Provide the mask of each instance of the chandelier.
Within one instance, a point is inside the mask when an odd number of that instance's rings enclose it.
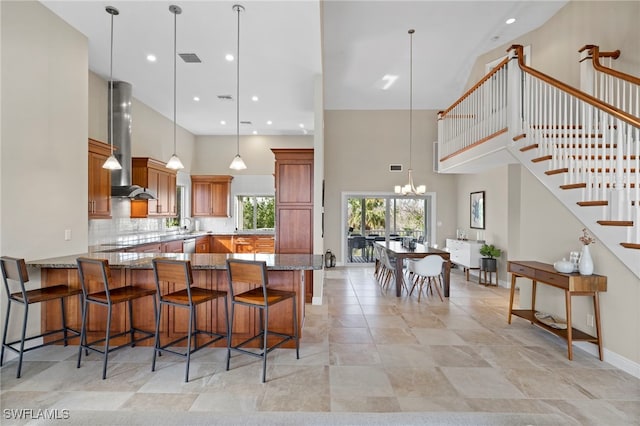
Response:
[[[397,185],[393,188],[396,194],[409,195],[423,195],[426,191],[426,185],[421,185],[415,186],[412,175],[412,118],[413,112],[412,92],[413,80],[412,76],[413,72],[413,35],[416,31],[413,29],[409,29],[408,33],[410,36],[410,68],[409,81],[410,85],[409,110],[409,160],[408,179],[408,183],[403,186]]]

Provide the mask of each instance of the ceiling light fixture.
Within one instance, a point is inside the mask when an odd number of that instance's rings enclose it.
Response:
[[[119,170],[123,168],[120,163],[114,155],[113,150],[113,71],[113,17],[119,14],[119,10],[114,7],[108,5],[105,9],[111,16],[111,25],[110,48],[110,66],[109,89],[109,121],[108,136],[111,154],[104,163],[102,167],[109,170]]]
[[[515,22],[517,20],[514,18],[510,18],[508,19],[504,22],[508,25],[509,25]]]
[[[227,54],[225,57],[226,60],[230,62],[232,62],[234,60],[234,56],[231,54]]]
[[[240,13],[246,9],[241,5],[235,4],[232,8],[237,14],[237,41],[236,64],[236,138],[237,152],[229,167],[230,169],[239,170],[245,170],[247,167],[240,155],[239,146],[240,143],[239,132],[240,119],[239,114],[239,94],[240,78],[239,80],[240,70],[239,58],[240,54]]]
[[[415,186],[412,177],[412,112],[412,90],[413,58],[413,36],[415,29],[411,29],[407,32],[410,36],[410,63],[409,86],[410,90],[409,128],[409,162],[408,177],[409,181],[405,186],[396,185],[393,191],[397,194],[408,195],[423,195],[426,191],[426,186],[424,185]]]
[[[157,58],[156,56],[152,54],[148,54],[146,58],[149,62],[156,62]]]
[[[398,77],[397,75],[387,75],[389,74],[382,76],[382,80],[386,82],[385,83],[382,88],[382,90],[387,90],[394,84]]]
[[[199,102],[200,100],[201,99],[197,96],[194,96],[193,99],[195,102]]]
[[[177,102],[176,97],[176,86],[177,52],[176,46],[177,34],[177,15],[182,13],[182,9],[176,5],[170,5],[169,8],[170,12],[174,14],[174,52],[173,57],[174,61],[173,72],[173,122],[173,148],[174,146],[173,154],[166,165],[166,168],[177,170],[185,168],[183,164],[176,153],[176,106]]]

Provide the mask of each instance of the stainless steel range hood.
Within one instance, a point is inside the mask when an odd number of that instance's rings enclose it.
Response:
[[[155,194],[147,189],[136,185],[132,185],[131,170],[132,172],[131,151],[131,141],[132,117],[131,113],[132,93],[132,88],[131,84],[121,81],[113,81],[113,106],[110,98],[108,106],[110,112],[108,120],[109,128],[109,132],[113,132],[112,139],[115,149],[114,154],[122,166],[122,170],[112,170],[112,180],[111,197],[126,197],[132,199],[155,199]]]

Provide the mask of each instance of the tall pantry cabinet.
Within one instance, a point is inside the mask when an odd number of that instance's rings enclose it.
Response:
[[[275,253],[290,254],[313,254],[313,197],[314,153],[313,149],[275,149],[271,149],[275,156],[275,182],[276,200]],[[310,304],[313,294],[313,272],[308,270],[305,274],[305,301]]]

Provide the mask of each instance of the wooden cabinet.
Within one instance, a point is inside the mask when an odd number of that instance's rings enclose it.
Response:
[[[111,171],[102,167],[104,163],[110,155],[110,147],[109,145],[93,139],[88,139],[88,209],[89,219],[107,219],[111,218]]]
[[[127,252],[146,253],[161,253],[162,251],[162,243],[158,242],[159,243],[152,243],[140,245],[130,248],[126,250]]]
[[[466,279],[469,280],[469,269],[478,269],[480,266],[480,260],[481,256],[479,251],[483,244],[476,241],[469,241],[453,239],[446,239],[446,249],[450,254],[450,258],[451,262],[463,267],[466,273]]]
[[[275,253],[288,254],[313,254],[313,240],[314,178],[314,149],[271,149],[275,156],[276,213]],[[306,303],[310,302],[313,295],[312,283],[313,275],[309,270],[305,273],[306,291]]]
[[[233,240],[234,250],[235,253],[254,253],[254,242],[255,238],[252,236],[234,236]]]
[[[132,160],[132,184],[147,188],[156,195],[156,200],[131,200],[131,217],[136,218],[159,217],[172,217],[177,215],[176,194],[176,171],[166,168],[166,164],[160,161],[145,157],[138,158],[134,157]]]
[[[192,217],[230,217],[230,206],[231,182],[233,177],[229,175],[191,175],[192,187]]]
[[[234,253],[233,238],[230,234],[227,236],[216,236],[212,237],[212,242],[211,253]]]
[[[163,243],[161,249],[163,254],[164,253],[182,253],[183,251],[183,241],[181,240],[174,240],[176,241],[171,241]]]
[[[275,252],[275,242],[273,236],[263,236],[259,235],[255,237],[254,244],[254,252],[257,253],[267,253],[267,254]]]
[[[212,236],[203,236],[196,238],[196,253],[210,253],[211,251],[211,240]]]

